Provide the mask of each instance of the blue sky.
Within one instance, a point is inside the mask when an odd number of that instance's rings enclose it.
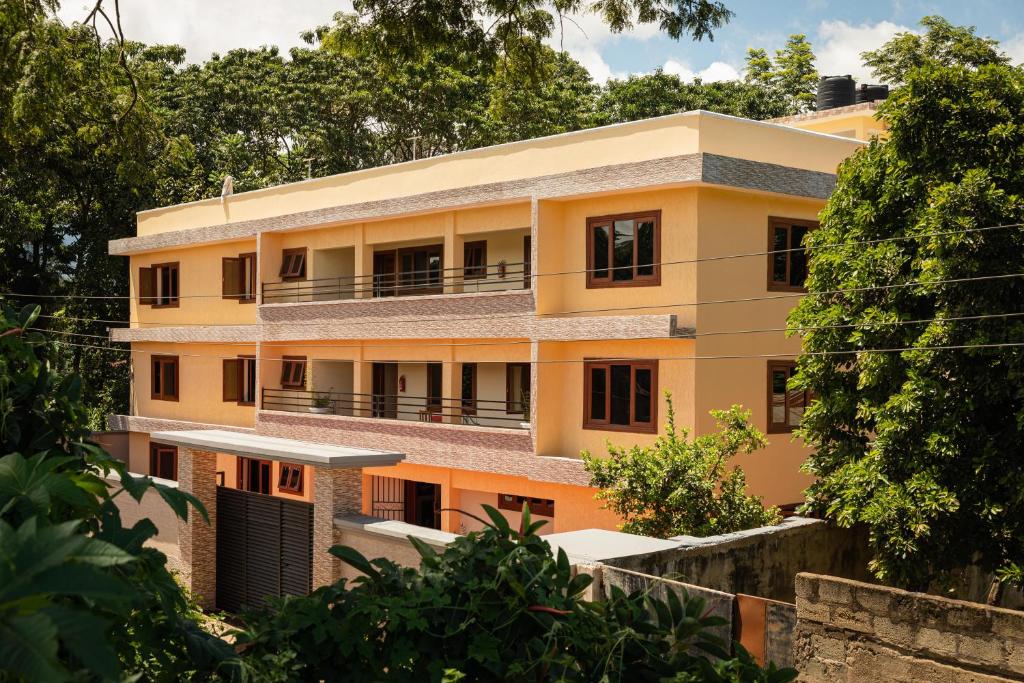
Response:
[[[707,80],[733,78],[742,68],[747,47],[761,46],[771,50],[781,46],[790,33],[807,33],[818,57],[818,68],[824,73],[852,73],[864,80],[868,79],[857,54],[878,46],[898,31],[915,29],[921,16],[939,13],[955,23],[977,25],[979,32],[1002,41],[1007,52],[1018,62],[1024,61],[1024,1],[1018,0],[767,0],[724,0],[737,16],[717,33],[715,41],[672,40],[659,33],[656,26],[639,26],[628,34],[612,35],[595,15],[576,17],[578,28],[567,21],[564,35],[555,37],[553,44],[561,44],[586,66],[598,81],[663,68],[689,79],[698,74]],[[347,0],[121,0],[125,32],[140,41],[181,43],[188,49],[191,60],[197,61],[232,48],[276,44],[286,49],[299,43],[299,31],[328,22],[335,11],[352,8]],[[84,0],[65,0],[60,14],[67,22],[85,16]]]

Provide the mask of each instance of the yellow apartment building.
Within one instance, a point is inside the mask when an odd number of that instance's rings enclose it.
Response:
[[[498,507],[515,519],[525,501],[551,532],[615,527],[618,520],[595,501],[579,453],[606,453],[606,444],[650,444],[665,427],[667,391],[672,393],[678,424],[699,435],[715,427],[708,411],[741,403],[770,440],[767,450],[740,458],[752,491],[774,505],[798,504],[808,480],[799,470],[806,449],[791,437],[805,399],[784,389],[800,341],[784,337],[785,317],[800,295],[806,263],[799,244],[833,189],[837,165],[879,130],[873,107],[859,106],[768,123],[698,111],[479,149],[141,212],[135,237],[110,242],[110,253],[128,257],[131,286],[130,326],[111,333],[134,351],[131,415],[111,416],[111,428],[130,432],[130,470],[179,480],[195,489],[212,477],[218,487],[316,505],[322,478],[315,470],[343,450],[316,461],[303,456],[303,444],[354,450],[364,458],[343,482],[324,484],[364,514],[457,533],[479,528],[482,503]],[[226,436],[222,442],[194,436],[201,431]],[[200,469],[198,452],[213,454]]]

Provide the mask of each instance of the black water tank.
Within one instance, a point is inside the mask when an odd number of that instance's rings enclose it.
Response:
[[[886,99],[888,95],[889,91],[888,85],[878,85],[860,84],[856,90],[856,104],[878,101]]]
[[[817,110],[821,111],[855,104],[855,82],[850,74],[843,76],[826,76],[820,78],[817,91]]]

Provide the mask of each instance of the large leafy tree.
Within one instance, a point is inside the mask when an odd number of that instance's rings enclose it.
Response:
[[[811,45],[804,34],[793,34],[788,38],[784,47],[776,50],[774,60],[768,56],[767,50],[760,48],[748,48],[744,82],[781,94],[788,102],[791,113],[801,113],[815,108],[818,73],[814,65],[815,57]]]
[[[1019,161],[1024,150],[1024,75],[992,48],[969,32],[932,20],[924,37],[899,36],[867,58],[904,83],[879,110],[890,131],[888,142],[875,141],[841,166],[837,188],[822,215],[822,226],[806,238],[811,256],[807,296],[791,315],[791,326],[803,332],[805,354],[800,359],[795,387],[811,390],[817,398],[804,416],[801,434],[814,449],[806,468],[818,478],[808,491],[808,507],[844,525],[865,524],[875,553],[871,566],[879,579],[921,590],[971,562],[1011,577],[1024,553],[1024,477],[1020,446],[1024,430],[1024,350],[996,345],[1024,342],[1024,280],[1024,231],[1018,227],[988,229],[1024,221],[1024,172]]]

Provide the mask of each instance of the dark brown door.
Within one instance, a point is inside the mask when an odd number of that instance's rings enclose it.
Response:
[[[398,415],[397,397],[398,391],[398,375],[396,363],[378,363],[374,362],[372,368],[372,417],[391,419],[397,419]]]
[[[531,289],[532,261],[531,236],[528,235],[524,237],[523,269],[524,273],[524,289]]]
[[[443,404],[442,397],[442,387],[443,363],[427,363],[427,409],[432,413],[441,413]]]
[[[436,529],[441,529],[441,485],[407,480],[405,484],[405,522],[419,526]]]
[[[443,263],[443,245],[429,245],[431,246],[407,248],[398,250],[398,271],[399,295],[420,295],[440,293],[443,289],[442,275]]]
[[[373,276],[373,297],[379,297],[396,296],[396,251],[390,251],[378,252],[374,253]]]

